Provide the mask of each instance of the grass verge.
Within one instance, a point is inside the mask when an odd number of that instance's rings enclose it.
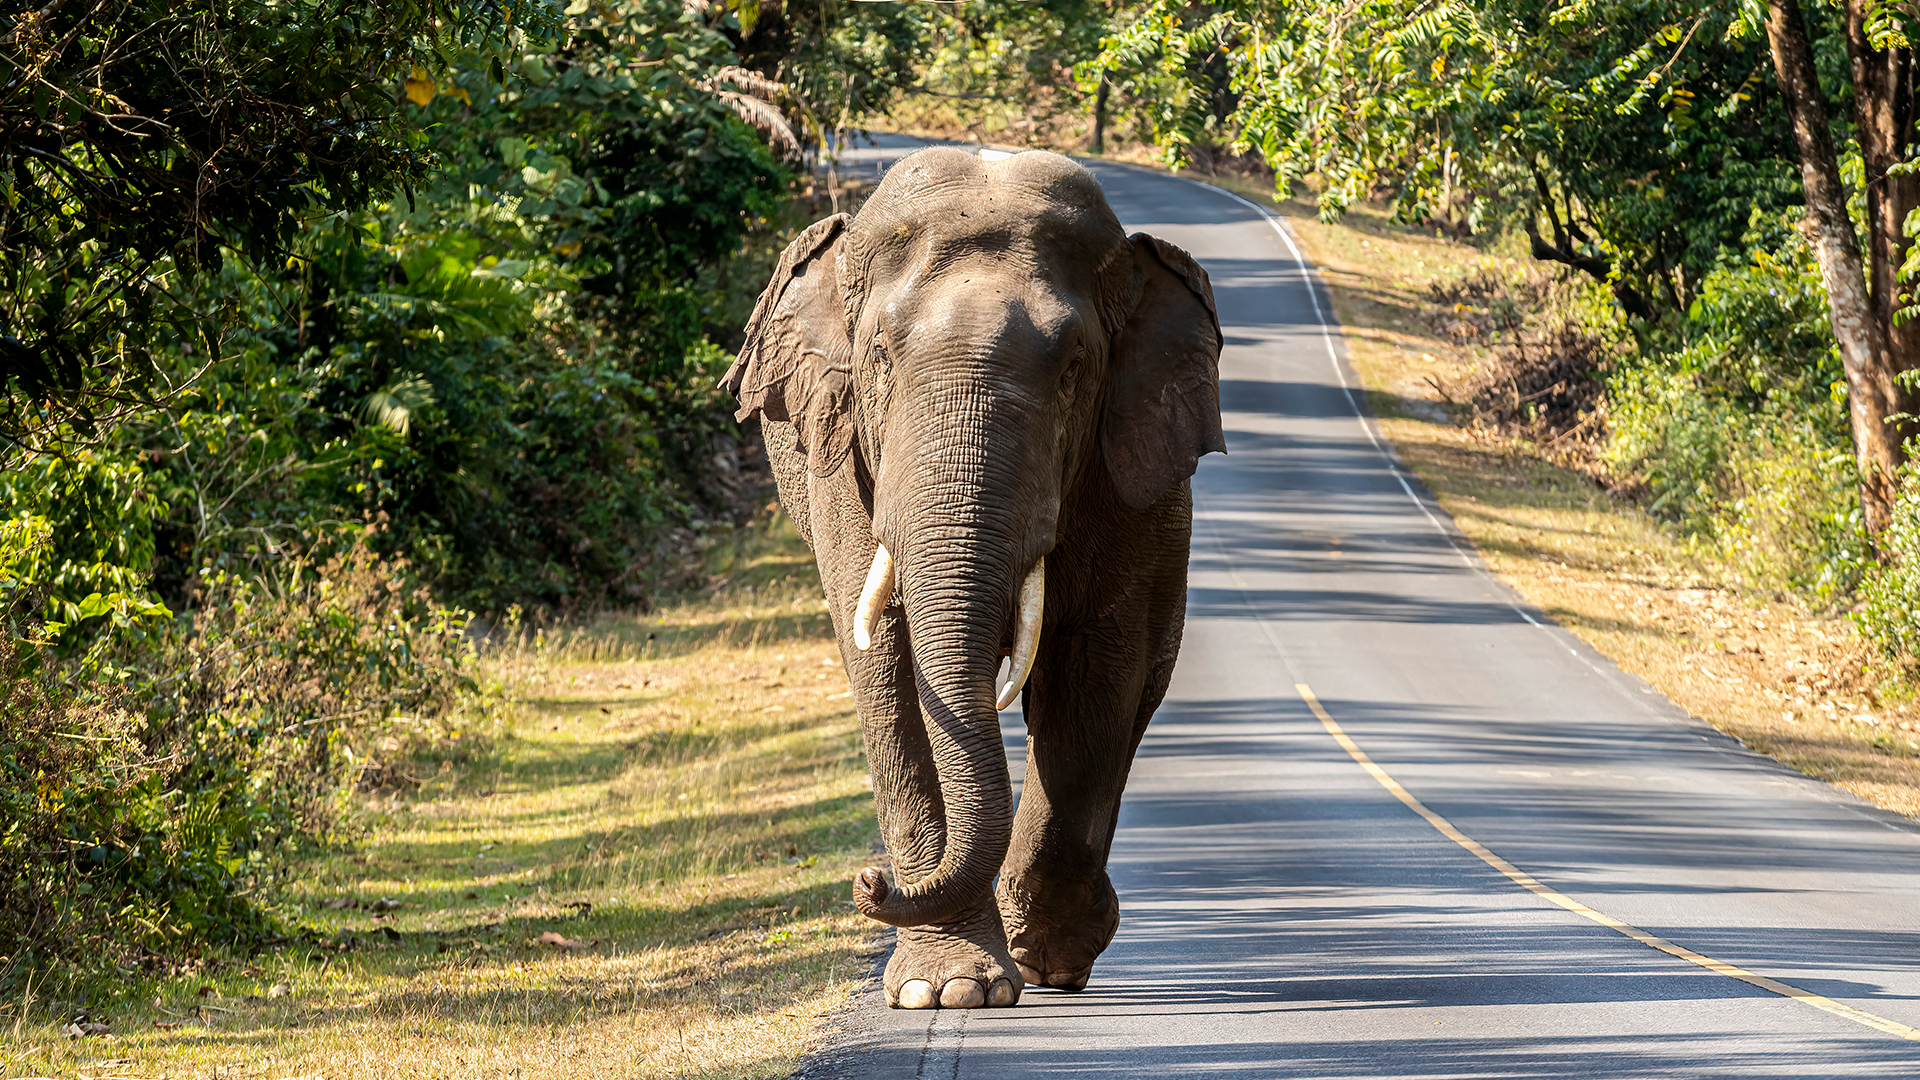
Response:
[[[1528,443],[1491,437],[1462,425],[1443,388],[1467,384],[1489,351],[1445,336],[1430,287],[1485,269],[1512,272],[1525,260],[1517,253],[1486,249],[1395,224],[1376,206],[1358,206],[1337,224],[1321,223],[1311,203],[1274,199],[1264,184],[1223,175],[1205,179],[1281,211],[1328,286],[1351,360],[1386,436],[1502,579],[1625,669],[1642,677],[1683,707],[1753,749],[1895,812],[1920,816],[1920,714],[1910,694],[1844,617],[1823,617],[1783,598],[1746,594],[1728,585],[1732,575],[1676,538],[1638,504],[1596,485],[1589,476],[1548,462]]]
[[[877,839],[852,703],[809,556],[789,528],[768,527],[722,552],[724,577],[710,593],[647,616],[618,618],[494,651],[487,664],[516,700],[516,727],[481,756],[391,777],[397,788],[361,798],[358,843],[298,865],[284,895],[282,917],[312,931],[261,954],[163,978],[133,978],[106,1002],[28,994],[0,1011],[0,1077],[340,1077],[783,1078],[820,1037],[823,1017],[866,980],[873,927],[850,908],[847,884]],[[75,1020],[108,1029],[73,1038]]]

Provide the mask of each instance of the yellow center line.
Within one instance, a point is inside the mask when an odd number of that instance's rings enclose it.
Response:
[[[1423,804],[1361,750],[1329,714],[1306,684],[1296,684],[1296,690],[1332,737],[1367,772],[1389,792],[1443,835],[1518,885],[1560,907],[1654,949],[1716,973],[1792,999],[1869,1028],[1914,1041],[1920,1041],[1920,1030],[1692,951],[1594,909],[1542,883],[1480,844]]]

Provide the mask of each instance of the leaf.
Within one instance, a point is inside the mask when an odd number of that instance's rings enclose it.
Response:
[[[433,404],[435,397],[432,386],[423,377],[413,376],[371,393],[363,400],[360,411],[362,417],[366,422],[387,428],[403,436],[409,433],[413,417],[419,411]]]
[[[107,1024],[89,1020],[68,1023],[61,1031],[71,1039],[102,1036],[111,1034],[111,1027]]]

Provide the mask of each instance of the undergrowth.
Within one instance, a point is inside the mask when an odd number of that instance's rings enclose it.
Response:
[[[335,840],[349,792],[400,761],[425,751],[480,753],[501,721],[501,707],[477,681],[465,614],[438,606],[406,577],[406,566],[371,554],[364,532],[324,562],[297,560],[268,582],[208,570],[199,581],[203,602],[191,616],[95,594],[76,606],[80,621],[68,626],[44,618],[44,597],[13,570],[45,535],[16,522],[4,533],[12,560],[0,560],[1,612],[10,630],[0,666],[0,908],[0,989],[53,976],[77,984],[192,966],[221,951],[245,954],[284,932],[269,912],[290,852]]]

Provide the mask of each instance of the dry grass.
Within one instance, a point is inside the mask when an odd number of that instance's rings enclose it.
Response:
[[[824,1017],[867,977],[873,927],[848,902],[848,877],[871,858],[875,829],[851,700],[808,556],[788,530],[748,543],[716,593],[646,617],[616,619],[495,654],[489,662],[520,702],[517,727],[489,756],[403,781],[405,791],[367,797],[359,813],[366,833],[348,852],[304,863],[287,889],[285,916],[316,932],[246,961],[132,987],[91,1016],[112,1026],[112,1036],[69,1039],[59,1030],[80,1002],[14,1001],[0,1018],[0,1076],[425,1078],[432,1077],[783,1077],[820,1036]]]
[[[1353,365],[1390,440],[1496,571],[1532,602],[1685,708],[1754,749],[1896,812],[1920,816],[1920,709],[1845,618],[1820,617],[1785,599],[1741,593],[1727,585],[1730,575],[1680,542],[1634,502],[1608,492],[1584,474],[1545,461],[1538,446],[1477,433],[1455,422],[1460,413],[1442,391],[1467,384],[1491,355],[1484,341],[1463,345],[1435,329],[1444,322],[1429,299],[1431,287],[1484,269],[1509,274],[1531,270],[1517,252],[1490,250],[1393,224],[1379,207],[1361,206],[1336,225],[1321,224],[1308,202],[1272,200],[1259,184],[1226,177],[1212,180],[1281,210],[1330,288]]]

